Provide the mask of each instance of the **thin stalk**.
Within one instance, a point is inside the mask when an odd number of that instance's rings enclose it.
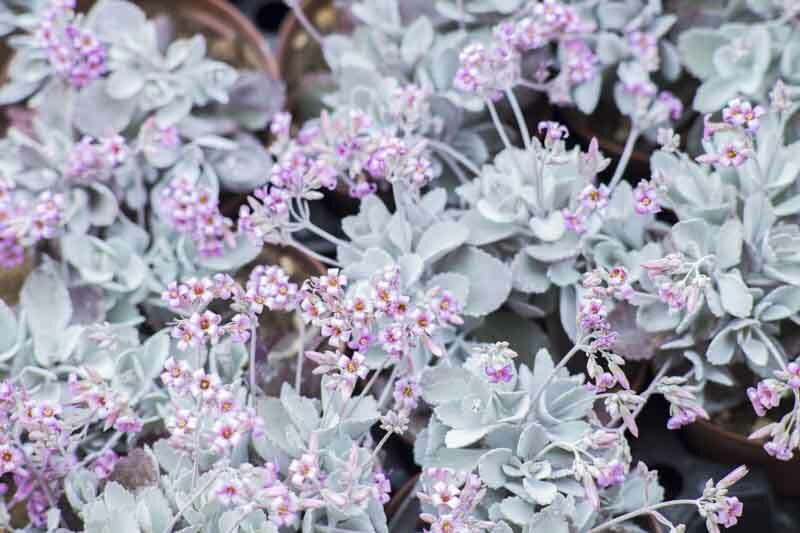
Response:
[[[304,347],[305,325],[304,321],[296,316],[297,324],[298,322],[299,338],[299,346],[296,366],[295,383],[295,389],[298,395],[300,395],[301,391],[302,374],[304,362]]]
[[[334,245],[349,248],[354,248],[353,244],[337,237],[333,235],[312,223],[309,219],[302,219],[302,225],[303,229],[306,229]]]
[[[631,156],[636,142],[640,134],[639,130],[634,125],[630,131],[624,147],[623,152],[618,163],[611,181],[609,185],[609,192],[612,193],[619,182],[622,178]]]
[[[256,316],[252,323],[249,351],[249,392],[248,405],[252,407],[255,398],[256,390],[256,341],[258,322],[258,317]]]
[[[386,367],[387,359],[384,359],[384,361],[378,369],[376,369],[370,379],[362,390],[352,406],[347,412],[345,418],[354,412],[358,406],[362,398],[367,395],[376,382],[378,377]],[[344,406],[346,405],[346,401],[343,405],[342,413],[344,413]]]
[[[378,402],[378,410],[380,410],[386,402],[391,393],[393,389],[394,382],[397,376],[399,367],[397,363],[393,368],[392,372],[387,382],[382,391],[380,398]]]
[[[464,31],[466,27],[465,22],[465,18],[466,14],[464,9],[463,0],[457,0],[457,9],[459,16],[459,20],[458,22],[459,26],[459,30]]]
[[[289,244],[297,249],[304,254],[316,259],[325,264],[339,268],[343,267],[339,262],[333,259],[327,257],[312,250],[303,244],[293,239],[292,239]]]
[[[631,512],[611,520],[605,523],[588,530],[587,533],[597,533],[618,524],[645,514],[648,514],[659,509],[681,505],[688,505],[697,506],[697,500],[674,500],[672,501],[664,502],[646,507],[636,511]]]
[[[306,32],[322,47],[324,37],[314,26],[305,15],[300,0],[286,0],[286,2],[292,10],[298,21]]]
[[[480,170],[475,163],[470,160],[463,154],[445,143],[438,141],[429,139],[426,144],[436,151],[440,152],[449,156],[475,175],[480,175]]]
[[[359,467],[358,472],[363,471],[364,468],[374,461],[380,451],[386,443],[393,433],[394,432],[388,431],[382,438],[376,446],[369,458]]]
[[[182,516],[191,506],[213,483],[218,477],[220,472],[218,470],[216,473],[212,474],[207,482],[197,490],[172,519],[165,529],[163,533],[171,533],[174,527]]]
[[[518,85],[537,91],[542,92],[547,92],[549,87],[545,84],[533,82],[529,80],[522,79],[517,81]]]
[[[555,366],[551,373],[542,385],[533,400],[532,405],[535,405],[540,399],[547,387],[552,381],[560,370],[566,366],[573,356],[586,347],[579,343],[577,343]]]
[[[490,114],[498,134],[500,137],[506,148],[512,148],[512,145],[497,112],[496,108],[491,100],[487,98],[486,101]]]
[[[526,150],[530,149],[531,145],[531,137],[526,123],[525,118],[518,101],[516,97],[511,89],[506,89],[505,93],[507,98],[508,99],[514,114],[520,130]]]

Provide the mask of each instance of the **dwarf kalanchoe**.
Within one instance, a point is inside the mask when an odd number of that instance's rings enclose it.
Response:
[[[668,401],[670,405],[669,409],[670,417],[667,422],[668,429],[677,429],[683,426],[694,423],[698,417],[708,419],[709,415],[699,404],[692,387],[688,385],[685,377],[665,377],[659,380],[656,386],[656,391],[662,395]]]
[[[659,298],[668,305],[670,311],[676,312],[685,308],[690,312],[697,308],[703,301],[703,289],[709,284],[709,278],[700,272],[701,267],[714,258],[707,256],[694,262],[687,260],[681,253],[674,253],[654,261],[650,261],[642,264],[649,277],[656,285]]]
[[[483,369],[489,382],[494,384],[501,383],[506,383],[512,380],[516,371],[513,360],[518,354],[510,349],[508,342],[501,342],[484,346],[480,346],[475,349],[475,353],[479,355]]]

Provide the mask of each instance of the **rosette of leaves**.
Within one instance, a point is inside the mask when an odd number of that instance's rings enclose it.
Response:
[[[649,224],[653,221],[652,215],[639,215],[633,212],[631,186],[621,181],[611,195],[607,207],[589,216],[584,233],[579,234],[566,226],[563,211],[575,205],[580,192],[593,181],[595,167],[582,167],[582,161],[593,156],[602,169],[608,163],[598,154],[585,154],[578,148],[561,152],[544,148],[538,139],[533,139],[531,149],[509,148],[499,153],[491,165],[485,165],[476,179],[458,188],[457,193],[466,201],[467,207],[459,220],[470,232],[466,243],[489,250],[492,254],[511,261],[513,300],[527,300],[527,295],[543,295],[555,287],[560,288],[565,309],[575,309],[574,284],[578,282],[587,260],[609,269],[620,264],[627,267],[638,278],[640,261],[658,254],[647,244]],[[573,314],[564,317],[563,324],[567,332],[575,332],[575,319]],[[538,306],[547,308],[546,300],[540,299]]]
[[[534,532],[543,527],[560,532],[583,531],[610,514],[621,513],[660,501],[664,494],[654,481],[632,472],[625,483],[603,492],[604,508],[594,509],[583,487],[574,476],[575,447],[594,430],[600,427],[592,415],[594,392],[585,387],[583,375],[570,375],[566,369],[556,369],[548,350],[541,350],[536,354],[533,366],[520,365],[510,381],[493,384],[487,380],[479,361],[469,360],[461,367],[440,366],[426,370],[423,381],[423,398],[434,407],[434,414],[427,429],[416,439],[415,460],[424,467],[445,467],[460,471],[476,469],[488,489],[479,511],[498,524],[498,531]],[[616,458],[629,462],[627,446],[623,439]]]
[[[437,286],[444,290],[449,290],[462,307],[463,314],[474,317],[482,317],[499,308],[505,301],[511,289],[511,271],[504,263],[476,247],[469,245],[470,230],[455,219],[452,212],[446,210],[446,193],[444,189],[434,189],[417,199],[400,192],[401,206],[392,214],[379,197],[373,195],[363,199],[358,214],[342,219],[342,229],[350,240],[348,246],[338,246],[337,256],[349,277],[356,280],[368,278],[385,267],[394,264],[399,264],[405,287],[426,289]]]
[[[737,362],[745,362],[757,375],[768,376],[776,365],[776,357],[783,357],[781,339],[786,324],[797,321],[800,311],[800,243],[797,216],[800,211],[797,178],[800,171],[796,163],[798,143],[784,144],[781,133],[784,122],[778,122],[774,114],[767,114],[756,136],[750,160],[738,167],[702,166],[684,156],[657,151],[650,161],[654,170],[668,176],[663,193],[664,205],[674,212],[679,220],[663,243],[666,252],[681,252],[690,264],[703,260],[699,270],[710,279],[703,291],[702,303],[693,310],[670,311],[665,303],[653,295],[639,296],[637,322],[647,332],[672,332],[675,336],[661,348],[681,350],[700,366],[701,359],[696,353],[705,353],[705,360],[718,368],[705,369],[707,378],[729,385],[734,384],[726,368]],[[657,290],[644,277],[639,279],[651,293]]]
[[[796,66],[800,58],[800,38],[792,30],[794,23],[791,17],[777,16],[773,19],[762,22],[731,22],[715,27],[700,27],[687,29],[679,36],[678,46],[683,64],[690,73],[702,82],[694,97],[693,107],[698,111],[706,113],[719,110],[730,100],[739,96],[760,102],[766,102],[768,91],[779,77],[785,77],[789,80],[796,81]]]

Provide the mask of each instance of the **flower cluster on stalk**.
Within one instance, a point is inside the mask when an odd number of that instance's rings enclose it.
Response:
[[[786,395],[791,395],[793,399],[793,408],[776,422],[770,422],[757,430],[749,437],[753,439],[769,439],[764,445],[764,449],[771,455],[780,460],[787,461],[792,459],[796,450],[800,449],[800,359],[788,363],[783,369],[774,371],[774,378],[768,378],[761,381],[754,387],[749,387],[746,392],[754,410],[759,417],[765,417],[768,411],[779,406],[782,398]]]
[[[14,184],[0,179],[0,265],[6,268],[12,268],[24,263],[25,249],[33,246],[39,241],[52,239],[57,236],[65,221],[66,200],[62,194],[45,191],[34,196],[26,191],[15,189]]]
[[[478,475],[471,473],[463,473],[447,468],[428,468],[421,478],[421,490],[416,494],[424,508],[431,510],[422,513],[419,518],[427,524],[426,533],[446,533],[451,532],[482,533],[495,527],[496,523],[476,517],[476,508],[486,494],[486,488]]]

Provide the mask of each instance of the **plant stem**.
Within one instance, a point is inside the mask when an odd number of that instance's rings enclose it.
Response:
[[[197,490],[172,519],[164,531],[164,533],[171,533],[174,527],[178,522],[180,518],[199,497],[211,486],[218,476],[220,472],[218,470],[216,473],[212,474],[207,482]]]
[[[251,329],[251,334],[249,352],[249,392],[248,405],[252,407],[255,398],[256,390],[256,344],[258,321],[258,317],[256,316],[253,321]]]
[[[505,93],[514,113],[521,134],[523,138],[523,142],[526,149],[530,149],[531,143],[531,137],[526,123],[525,118],[518,101],[515,95],[511,89],[506,89]]]
[[[536,405],[544,393],[547,387],[552,381],[561,369],[564,368],[571,358],[580,351],[586,347],[580,343],[576,343],[573,347],[555,366],[552,372],[544,382],[539,390],[533,400],[532,405]]]
[[[604,523],[589,530],[585,533],[597,533],[613,526],[642,515],[650,513],[658,509],[681,505],[688,505],[697,506],[697,500],[674,500],[672,501],[664,502],[646,507],[636,511],[633,511]]]
[[[299,396],[301,392],[302,376],[304,361],[304,346],[305,324],[303,320],[296,315],[295,315],[298,326],[299,334],[299,347],[296,365],[295,384],[295,390]]]
[[[634,125],[630,131],[624,147],[623,152],[618,163],[611,181],[609,185],[609,192],[612,193],[622,178],[631,156],[636,142],[640,134],[639,130]]]
[[[512,145],[497,112],[496,108],[491,100],[487,98],[486,101],[490,114],[498,134],[500,137],[506,148],[511,149]]]
[[[438,141],[429,139],[426,144],[436,151],[440,152],[449,156],[458,162],[475,175],[480,175],[480,170],[475,163],[470,160],[463,154],[445,143]]]
[[[393,385],[397,375],[399,366],[396,364],[393,368],[389,379],[383,389],[378,403],[378,410],[380,410],[386,402],[391,393],[393,389]]]
[[[339,262],[333,259],[327,257],[312,250],[305,245],[293,239],[288,243],[294,247],[301,252],[325,264],[339,268],[343,267]]]

